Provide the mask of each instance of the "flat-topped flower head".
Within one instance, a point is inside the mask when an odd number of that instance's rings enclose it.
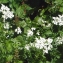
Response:
[[[1,7],[0,12],[2,13],[2,17],[4,20],[5,23],[5,19],[9,19],[8,18],[12,19],[14,16],[13,11],[11,11],[9,10],[11,9],[6,6],[2,4],[1,3]]]
[[[53,19],[52,23],[56,25],[62,26],[63,24],[63,15],[58,15],[58,17],[53,17]]]

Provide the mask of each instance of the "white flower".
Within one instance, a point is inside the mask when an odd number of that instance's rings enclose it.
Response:
[[[51,27],[51,23],[48,23],[49,24],[45,26],[47,27]]]
[[[2,4],[0,5],[2,5],[1,8],[2,12],[5,11],[9,11],[10,9],[6,6]]]
[[[15,30],[16,33],[19,34],[22,32],[20,28],[21,27],[17,27]]]
[[[40,49],[44,49],[43,50],[44,53],[48,53],[48,50],[51,50],[52,46],[51,44],[53,41],[54,40],[50,38],[46,39],[42,37],[38,38],[35,38],[35,47]]]
[[[28,30],[27,33],[27,35],[28,37],[33,35],[33,31],[32,30]]]
[[[63,37],[57,37],[56,40],[55,44],[58,45],[63,44]]]
[[[8,23],[4,23],[4,29],[9,29],[9,23],[7,22]]]
[[[36,34],[39,35],[40,35],[39,29]]]
[[[29,44],[26,44],[25,47],[26,50],[29,50],[30,47]]]
[[[2,18],[6,19],[10,18],[10,19],[14,17],[13,12],[7,11],[6,13],[4,10],[2,17]]]
[[[5,37],[7,38],[11,37],[9,36],[9,35]]]
[[[53,17],[53,19],[52,23],[55,23],[53,24],[58,25],[59,24],[59,20],[61,20],[57,17]]]
[[[46,39],[42,37],[37,38],[36,36],[35,41],[35,42],[28,44],[25,45],[25,47],[28,51],[31,47],[34,47],[38,49],[42,49],[44,54],[47,53],[48,53],[49,49],[50,51],[52,47],[53,48],[52,44],[51,44],[53,40],[53,39],[50,38]]]
[[[45,42],[46,42],[46,39],[41,37],[40,36],[40,41]]]
[[[47,50],[52,50],[50,49],[54,47],[50,44],[47,48],[49,49]]]
[[[30,46],[33,47],[34,47],[34,43],[30,43]]]
[[[8,7],[2,4],[1,5],[0,13],[1,11],[3,15],[2,16],[3,19],[7,19],[10,18],[10,19],[14,17],[12,10],[11,12],[10,9]],[[4,21],[5,23],[5,20]]]
[[[56,25],[62,26],[63,24],[63,15],[57,15],[60,17],[53,17],[53,19],[52,23],[54,23]]]
[[[31,29],[32,31],[36,29],[37,28],[33,27]]]
[[[47,42],[51,44],[53,40],[54,39],[49,38],[48,37]]]
[[[46,49],[43,50],[43,54],[48,53],[48,50],[46,46]]]
[[[63,20],[63,15],[58,15],[61,20],[62,22]]]

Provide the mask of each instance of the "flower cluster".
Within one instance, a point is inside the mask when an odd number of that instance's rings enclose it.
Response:
[[[47,39],[41,37],[39,38],[35,38],[35,42],[33,43],[27,44],[25,47],[28,51],[30,47],[34,47],[38,49],[42,49],[43,51],[43,53],[48,53],[49,49],[50,51],[52,47],[53,47],[51,43],[53,42],[53,39],[49,38]]]
[[[13,13],[14,12],[9,10],[11,9],[6,6],[2,4],[1,5],[0,12],[2,13],[3,23],[4,21],[3,25],[4,29],[8,29],[7,30],[11,27],[10,26],[9,22],[6,22],[6,19],[10,18],[11,20],[14,16]]]
[[[32,27],[31,29],[27,30],[27,37],[29,37],[33,35],[33,31],[37,28]]]
[[[63,37],[57,37],[55,42],[57,46],[58,45],[63,44]]]
[[[15,31],[17,34],[21,34],[22,32],[20,28],[21,27],[17,27],[15,30]]]
[[[58,17],[53,17],[53,19],[52,23],[54,23],[56,25],[62,26],[63,24],[63,15],[58,15]]]
[[[14,11],[10,11],[10,9],[6,6],[2,4],[1,5],[0,13],[1,11],[3,15],[2,14],[2,18],[3,18],[5,22],[5,19],[11,18],[10,19],[14,17],[13,12]]]

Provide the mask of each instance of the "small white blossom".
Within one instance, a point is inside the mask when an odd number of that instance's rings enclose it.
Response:
[[[48,37],[47,42],[51,44],[53,40],[54,39],[49,38]]]
[[[47,48],[49,49],[47,50],[52,50],[50,49],[54,47],[50,44]]]
[[[43,50],[43,54],[48,53],[48,49],[46,48],[47,49]]]
[[[53,19],[52,23],[55,23],[53,24],[58,25],[59,21],[59,18],[57,17],[53,17]]]
[[[26,44],[25,49],[28,50],[29,50],[30,46],[29,44]]]
[[[9,29],[9,23],[7,22],[8,23],[4,23],[4,29]]]
[[[28,30],[27,33],[28,38],[29,37],[33,35],[33,31],[32,30]]]
[[[11,37],[9,36],[9,35],[5,37],[7,38]]]
[[[21,31],[20,27],[17,27],[15,30],[15,31],[17,34],[21,34],[22,31]]]
[[[57,37],[55,43],[57,45],[63,44],[63,37]]]
[[[62,22],[63,20],[63,15],[58,15],[61,20]]]
[[[36,34],[39,35],[40,35],[39,29]]]
[[[33,27],[31,29],[32,31],[36,29],[37,28]]]
[[[51,27],[51,23],[49,23],[45,26],[47,27]]]

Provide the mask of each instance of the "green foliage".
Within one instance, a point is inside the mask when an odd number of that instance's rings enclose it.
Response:
[[[0,63],[60,63],[58,62],[63,63],[63,43],[58,45],[58,41],[61,42],[63,42],[60,38],[57,42],[56,39],[57,41],[57,37],[61,37],[62,39],[63,35],[63,24],[62,26],[56,25],[55,25],[52,23],[53,19],[53,17],[57,16],[61,14],[62,16],[63,12],[63,0],[41,0],[43,1],[39,0],[35,1],[36,0],[0,0],[0,58]],[[39,49],[37,44],[37,49],[35,46],[34,48],[36,41],[36,39],[39,41],[37,38],[40,38],[38,37],[43,37],[43,38],[40,42],[45,38],[47,40],[48,38],[52,38],[53,40],[53,42],[51,43],[53,47],[49,50],[48,49],[48,53],[43,53],[43,49],[44,51],[46,47],[41,49],[40,50],[40,46]],[[2,6],[1,4],[5,4],[4,5],[9,7],[11,12],[12,10],[13,12],[14,17],[12,18],[5,19],[4,17],[3,19],[3,16],[5,13],[5,11],[3,15],[3,13],[4,10],[1,13],[1,6]],[[9,26],[6,24],[5,26],[5,23],[7,23],[8,22],[9,24]],[[61,18],[63,22],[63,15]],[[36,28],[34,29],[32,31],[32,28]],[[7,25],[7,28],[6,30],[6,25]],[[4,23],[4,18],[5,20],[5,21]],[[4,9],[6,8],[2,8]],[[33,47],[32,45],[33,43]],[[29,45],[29,49],[28,47]],[[5,15],[7,17],[6,15],[8,14]],[[59,41],[60,40],[62,41]],[[9,27],[9,29],[8,28]]]
[[[0,0],[0,3],[8,3],[8,0]]]

